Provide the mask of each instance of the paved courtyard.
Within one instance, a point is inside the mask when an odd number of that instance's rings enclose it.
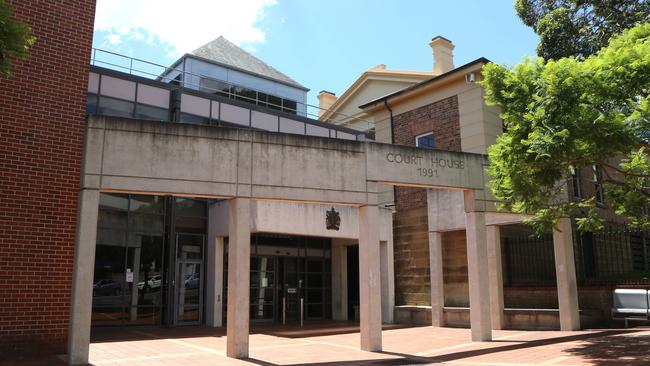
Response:
[[[650,327],[637,327],[629,329],[593,330],[574,332],[544,331],[493,331],[493,342],[479,343],[471,342],[469,329],[446,328],[385,326],[383,333],[384,353],[360,352],[358,326],[349,322],[306,325],[303,329],[296,326],[253,326],[250,338],[250,360],[236,360],[225,357],[226,342],[225,329],[202,327],[157,328],[106,328],[94,330],[90,350],[91,365],[100,366],[131,365],[135,366],[172,365],[176,366],[229,365],[260,365],[264,366],[309,364],[321,366],[346,365],[358,366],[363,365],[422,365],[431,364],[481,366],[503,365],[507,366],[540,365],[650,365]],[[26,359],[10,361],[0,358],[0,365],[66,365],[59,359]]]
[[[404,365],[415,364],[494,365],[650,365],[650,327],[621,330],[598,330],[574,332],[544,331],[494,331],[494,342],[484,343],[471,343],[468,329],[421,327],[386,327],[383,332],[384,352],[378,353],[363,352],[358,349],[359,339],[358,328],[353,324],[308,325],[302,329],[298,327],[254,327],[250,339],[250,360],[233,360],[225,357],[226,340],[224,330],[201,327],[166,329],[157,328],[120,330],[104,329],[94,332],[91,347],[91,363],[98,366],[119,365],[298,365],[306,364],[329,365]]]

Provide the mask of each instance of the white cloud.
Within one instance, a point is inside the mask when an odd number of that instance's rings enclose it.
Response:
[[[172,0],[99,0],[96,6],[95,29],[108,32],[107,40],[113,44],[118,44],[124,39],[146,39],[148,43],[160,42],[171,46],[171,52],[177,56],[195,49],[221,35],[237,45],[265,42],[265,33],[255,24],[264,17],[264,8],[278,4],[276,0],[186,0],[182,1]]]

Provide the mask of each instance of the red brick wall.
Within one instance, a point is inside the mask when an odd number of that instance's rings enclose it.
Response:
[[[427,203],[426,190],[420,188],[400,187],[395,187],[396,207],[397,211],[393,220],[394,234],[395,278],[396,300],[396,305],[430,305],[430,299],[428,233]],[[458,100],[456,95],[398,115],[393,117],[394,144],[415,146],[415,137],[424,133],[433,132],[437,148],[455,151],[461,151]],[[446,235],[443,240],[453,240],[457,237]]]
[[[26,350],[39,347],[39,352],[49,351],[64,352],[67,338],[77,207],[84,134],[86,93],[95,8],[95,0],[9,0],[15,9],[14,16],[30,25],[37,40],[31,51],[31,59],[25,62],[17,62],[12,79],[0,79],[0,354],[8,350]]]
[[[428,105],[394,116],[393,121],[394,143],[400,145],[415,146],[415,137],[433,131],[436,148],[453,151],[461,151],[461,145],[458,100],[456,95]],[[403,187],[396,187],[396,200],[397,210],[421,207],[426,207],[426,191],[423,189]]]

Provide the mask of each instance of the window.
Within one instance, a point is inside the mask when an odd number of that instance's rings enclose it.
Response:
[[[435,143],[433,131],[428,133],[417,136],[416,137],[416,147],[427,148],[431,149],[435,148]]]
[[[604,193],[602,183],[602,172],[600,168],[596,165],[592,165],[593,177],[593,182],[594,182],[596,202],[601,204],[604,203]]]
[[[572,167],[570,167],[573,192],[572,193],[574,197],[578,198],[582,198],[581,185],[580,177],[580,173],[576,168]]]

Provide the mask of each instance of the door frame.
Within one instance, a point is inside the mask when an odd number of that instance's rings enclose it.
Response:
[[[205,281],[205,251],[206,235],[193,233],[176,233],[175,238],[174,275],[172,290],[173,295],[172,316],[172,322],[174,326],[199,325],[203,323],[205,307],[204,301]],[[180,290],[182,285],[183,279],[181,279],[182,274],[180,270],[183,264],[197,264],[200,266],[199,277],[199,302],[198,306],[199,314],[198,320],[194,321],[186,321],[178,319],[178,309],[180,305]],[[178,259],[178,241],[180,236],[186,236],[201,237],[201,259]]]

